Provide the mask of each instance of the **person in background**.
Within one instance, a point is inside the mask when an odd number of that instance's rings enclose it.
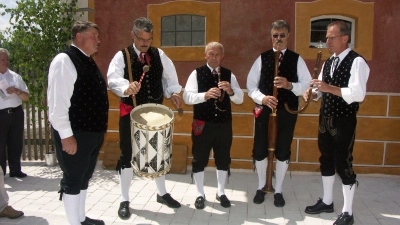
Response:
[[[253,158],[255,162],[255,167],[257,171],[259,184],[253,202],[257,204],[263,203],[265,194],[262,190],[266,182],[266,174],[268,150],[268,129],[269,119],[272,109],[277,108],[278,127],[275,153],[276,163],[274,205],[277,207],[283,207],[285,203],[282,192],[283,183],[290,159],[291,151],[291,145],[293,138],[295,125],[297,120],[297,114],[291,114],[283,107],[286,102],[291,110],[298,110],[299,101],[298,97],[309,87],[311,76],[305,63],[300,55],[288,49],[287,45],[290,34],[290,26],[285,20],[278,20],[273,22],[270,30],[273,48],[261,54],[254,63],[248,75],[247,82],[248,95],[254,101],[256,105],[253,112],[255,117],[255,129],[253,153]],[[276,51],[280,51],[279,66],[278,76],[274,78],[275,59],[274,55]],[[276,99],[273,95],[273,90],[274,85],[278,90]]]
[[[50,65],[48,79],[48,88],[47,95],[50,121],[52,126],[52,132],[55,142],[57,158],[63,174],[60,184],[60,197],[63,201],[65,212],[70,225],[103,225],[105,221],[88,218],[85,214],[85,203],[89,181],[93,174],[104,138],[108,123],[108,113],[109,105],[107,93],[107,84],[100,70],[91,56],[98,51],[99,41],[99,27],[94,23],[87,21],[76,21],[72,27],[72,43],[69,48],[55,56]]]
[[[130,202],[129,195],[129,190],[133,176],[133,171],[131,163],[132,157],[132,152],[130,118],[130,112],[134,107],[132,95],[134,95],[138,105],[149,103],[155,103],[162,104],[164,97],[170,98],[174,106],[179,108],[182,102],[182,100],[179,94],[182,88],[179,84],[177,74],[173,63],[161,49],[151,46],[153,35],[153,24],[149,19],[142,17],[135,20],[133,28],[130,34],[134,43],[126,48],[129,53],[133,80],[133,82],[130,82],[128,68],[127,55],[124,49],[116,53],[109,66],[107,75],[109,87],[111,91],[120,97],[120,119],[119,123],[120,145],[121,152],[117,167],[120,176],[121,200],[118,214],[121,219],[129,219],[131,215],[129,207]],[[171,208],[178,208],[181,206],[179,202],[172,198],[165,188],[165,175],[154,178],[157,189],[157,202],[164,204]],[[142,79],[143,68],[146,64],[150,69]]]
[[[232,143],[232,120],[231,101],[236,104],[243,104],[243,92],[240,88],[235,76],[230,70],[220,66],[221,62],[224,57],[224,50],[223,45],[217,42],[211,42],[206,45],[204,54],[207,64],[194,70],[190,75],[186,84],[183,97],[186,104],[193,105],[192,144],[192,153],[193,157],[192,164],[192,170],[197,190],[197,197],[194,204],[197,209],[203,209],[205,206],[205,195],[203,186],[204,178],[204,168],[207,166],[211,149],[213,149],[216,167],[218,187],[216,198],[220,203],[222,207],[229,208],[231,204],[225,193],[225,184],[231,160],[230,155],[230,150]]]
[[[20,75],[9,69],[9,54],[8,49],[0,48],[0,125],[0,163],[4,176],[6,173],[6,162],[8,159],[9,173],[9,177],[15,177],[22,178],[27,176],[27,174],[21,171],[21,157],[23,149],[24,127],[24,113],[22,105],[22,101],[29,101],[29,92],[25,83]]]
[[[322,212],[334,212],[333,197],[333,186],[335,179],[335,170],[341,178],[344,203],[341,214],[334,223],[336,225],[350,225],[354,223],[354,219],[352,206],[355,189],[358,184],[352,165],[353,158],[352,154],[353,150],[357,120],[356,114],[359,108],[359,103],[364,100],[366,93],[366,85],[369,75],[370,70],[364,58],[360,55],[348,47],[350,36],[350,28],[344,21],[334,21],[327,26],[326,43],[329,50],[333,55],[326,60],[319,75],[318,79],[314,79],[310,82],[314,87],[312,93],[312,99],[317,100],[322,97],[319,119],[318,142],[318,146],[321,153],[320,159],[320,168],[322,177],[323,189],[323,198],[318,200],[315,205],[306,207],[305,212],[309,214],[318,214]],[[307,101],[308,97],[307,92],[303,96]]]
[[[0,166],[0,218],[5,217],[9,218],[10,219],[15,219],[20,217],[24,215],[25,214],[21,211],[15,210],[12,206],[8,205],[9,197],[5,189],[4,178],[4,174],[2,169]]]

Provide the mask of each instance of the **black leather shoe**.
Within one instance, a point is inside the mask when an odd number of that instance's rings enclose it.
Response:
[[[228,199],[226,195],[217,196],[219,195],[217,193],[216,196],[216,200],[220,201],[221,206],[225,208],[229,208],[231,205],[230,200]]]
[[[162,203],[160,204],[164,204],[171,208],[177,208],[181,207],[180,203],[175,200],[171,197],[169,193],[166,194],[162,196],[161,196],[157,194],[157,202]]]
[[[92,219],[88,217],[86,217],[84,221],[80,223],[83,225],[105,225],[104,221],[102,220],[98,220]]]
[[[260,204],[264,202],[264,196],[267,194],[261,190],[257,190],[255,197],[253,198],[253,202],[256,204]]]
[[[353,215],[349,215],[348,212],[345,212],[341,214],[338,218],[333,224],[334,225],[350,225],[354,224],[354,219]]]
[[[16,171],[18,172],[10,172],[9,176],[12,177],[14,177],[23,178],[27,176],[27,174],[26,174],[21,171]]]
[[[274,195],[274,205],[277,207],[283,207],[285,205],[285,201],[283,197],[282,193],[277,193],[275,194]]]
[[[326,205],[322,200],[320,197],[319,199],[315,205],[311,206],[307,206],[305,210],[306,213],[311,214],[318,214],[322,212],[325,212],[330,213],[334,211],[334,206],[332,202],[330,205]]]
[[[195,204],[194,204],[196,209],[204,209],[205,207],[205,198],[202,196],[200,196],[196,198]]]
[[[123,201],[125,202],[121,202],[120,205],[118,212],[118,215],[121,219],[126,220],[130,218],[131,214],[129,207],[129,203],[131,202],[127,201]]]

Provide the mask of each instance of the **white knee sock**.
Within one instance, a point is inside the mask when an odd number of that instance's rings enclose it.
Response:
[[[225,194],[224,190],[226,181],[227,173],[227,171],[221,170],[216,170],[217,175],[218,189],[218,196],[224,195]]]
[[[352,185],[343,185],[342,183],[342,188],[344,200],[344,204],[343,207],[342,212],[348,212],[350,216],[351,215],[353,214],[352,211],[352,207],[353,199],[356,187],[356,184]]]
[[[275,193],[282,193],[282,189],[283,183],[285,176],[286,173],[288,168],[288,164],[287,161],[281,161],[277,160],[276,163],[276,172]]]
[[[196,173],[193,174],[193,175],[195,182],[197,190],[197,197],[203,196],[201,197],[204,197],[205,196],[204,191],[203,184],[204,186],[204,171]]]
[[[322,176],[323,190],[323,202],[328,205],[330,205],[333,201],[333,186],[335,179],[335,175],[331,176]]]
[[[80,225],[81,223],[80,219],[79,218],[79,212],[80,196],[78,195],[71,195],[63,193],[63,194],[62,198],[66,214],[68,221],[70,225]]]
[[[81,190],[79,196],[79,218],[82,223],[85,219],[86,218],[85,213],[86,213],[85,210],[85,203],[87,194],[87,190]]]
[[[125,169],[121,169],[120,179],[121,197],[121,202],[127,201],[131,201],[129,199],[129,189],[132,181],[133,175],[133,169],[131,168],[123,168]]]
[[[162,196],[166,194],[167,194],[165,183],[165,175],[160,177],[155,178],[155,181],[157,188],[158,195]]]
[[[268,165],[267,159],[265,159],[261,161],[255,161],[256,169],[257,171],[259,184],[257,189],[260,190],[265,186],[266,180],[266,175],[267,163]]]

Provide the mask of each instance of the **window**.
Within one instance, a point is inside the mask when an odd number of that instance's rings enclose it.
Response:
[[[326,48],[326,37],[327,25],[334,21],[336,21],[340,20],[345,22],[349,25],[351,32],[351,36],[349,40],[349,47],[354,47],[354,41],[355,20],[351,18],[338,15],[330,15],[328,16],[320,16],[312,18],[311,17],[310,42],[310,48]]]
[[[165,16],[161,18],[161,46],[205,46],[205,28],[206,20],[204,16],[190,15],[185,14],[181,15],[177,15]]]

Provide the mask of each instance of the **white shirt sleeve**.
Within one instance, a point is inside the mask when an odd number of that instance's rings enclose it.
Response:
[[[190,74],[185,87],[183,97],[184,102],[188,105],[192,105],[202,103],[206,101],[204,98],[205,98],[205,92],[199,93],[198,94],[197,75],[197,71],[195,70]]]
[[[259,81],[260,81],[261,69],[261,56],[259,56],[256,60],[251,68],[247,78],[247,82],[246,86],[248,90],[248,96],[256,103],[260,105],[262,105],[262,99],[266,96],[262,93],[261,93],[258,87]]]
[[[59,132],[61,139],[73,136],[72,128],[71,127],[69,117],[70,100],[72,96],[74,88],[74,84],[77,78],[77,72],[74,65],[68,55],[64,53],[59,53],[53,60],[50,65],[48,79],[48,86],[47,95],[49,111],[49,120],[56,131],[57,130]]]
[[[348,87],[341,88],[341,90],[342,98],[349,104],[353,103],[354,102],[361,102],[364,100],[366,93],[366,86],[369,75],[370,70],[369,67],[363,58],[359,57],[358,57],[354,59],[350,72],[351,75],[349,81]]]
[[[242,104],[243,102],[243,98],[244,94],[240,87],[236,78],[234,74],[232,72],[231,75],[231,87],[234,93],[234,95],[232,96],[230,96],[231,101],[235,103],[236,104]]]
[[[299,56],[297,66],[297,72],[298,82],[294,83],[292,83],[293,87],[292,92],[297,96],[302,96],[305,91],[309,88],[311,79],[311,75],[305,62],[302,58],[303,57]]]
[[[124,57],[121,51],[118,51],[110,62],[107,74],[107,77],[108,83],[110,90],[118,96],[123,97],[129,97],[125,95],[124,96],[124,91],[128,88],[129,84],[129,80],[125,79],[124,76],[124,70],[125,66]]]
[[[182,85],[179,85],[178,78],[175,67],[173,63],[167,55],[160,49],[158,49],[163,67],[162,84],[163,84],[164,96],[168,98],[170,98],[173,93],[180,93],[182,89]]]

